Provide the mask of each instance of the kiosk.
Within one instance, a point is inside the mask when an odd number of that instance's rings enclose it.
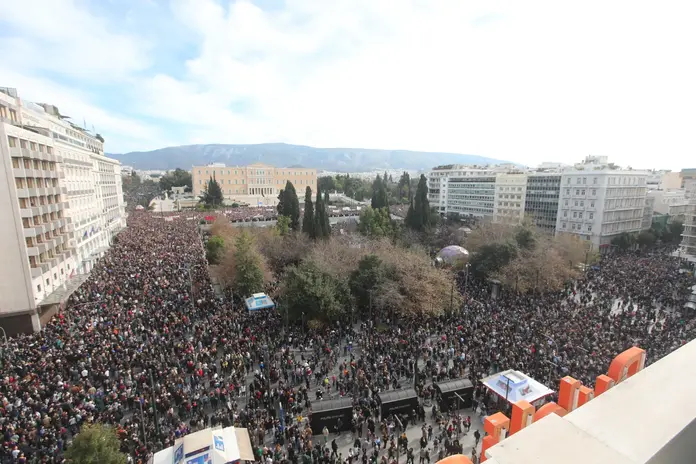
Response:
[[[459,379],[448,381],[435,383],[434,386],[438,393],[438,402],[442,412],[464,408],[465,409],[472,407],[474,387],[471,381],[467,379]]]
[[[351,398],[340,398],[340,399],[321,401],[312,403],[312,411],[310,419],[310,426],[314,435],[321,434],[325,425],[331,434],[336,432],[339,418],[342,420],[340,431],[347,431],[351,429],[353,406],[353,402]]]
[[[418,405],[418,396],[414,389],[399,389],[383,392],[378,394],[380,405],[381,417],[385,418],[392,414],[410,415],[411,411],[417,409]]]

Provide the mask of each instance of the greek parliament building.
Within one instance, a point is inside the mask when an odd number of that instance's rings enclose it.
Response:
[[[126,224],[119,162],[104,155],[103,139],[72,123],[52,105],[34,103],[22,100],[14,88],[0,88],[0,253],[3,262],[0,268],[0,326],[9,334],[39,330],[74,290],[85,280],[97,260],[108,248],[112,239]]]
[[[226,200],[230,202],[245,203],[253,206],[260,205],[276,205],[279,191],[290,181],[294,185],[299,199],[303,197],[307,186],[316,191],[317,174],[316,169],[311,169],[298,167],[290,168],[282,168],[259,163],[246,166],[226,166],[220,162],[205,166],[196,166],[192,167],[193,194],[198,198],[204,191],[210,178],[214,177],[219,184]]]

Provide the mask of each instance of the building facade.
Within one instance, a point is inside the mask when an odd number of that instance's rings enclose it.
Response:
[[[527,185],[527,175],[520,173],[500,173],[496,175],[493,219],[495,222],[514,225],[521,223],[525,214],[525,208]]]
[[[647,173],[642,171],[622,170],[612,169],[605,165],[598,164],[594,167],[589,165],[580,170],[564,171],[561,180],[561,189],[559,199],[559,211],[556,226],[556,233],[570,233],[591,241],[595,246],[603,248],[609,246],[613,238],[622,233],[635,233],[641,231],[646,202],[647,190],[646,185]]]
[[[671,190],[663,190],[649,191],[647,196],[654,199],[654,205],[653,209],[655,213],[667,215],[673,218],[679,218],[684,216],[689,207],[689,200],[686,196],[686,191],[683,189],[675,189]]]
[[[682,240],[678,252],[679,256],[692,262],[696,262],[696,200],[692,200],[684,216],[684,228],[682,234]]]
[[[259,163],[246,166],[227,166],[217,163],[206,166],[193,166],[192,171],[193,192],[196,198],[203,194],[210,178],[214,178],[219,184],[226,199],[235,202],[253,204],[274,205],[277,201],[277,196],[289,180],[295,187],[298,197],[302,197],[307,186],[316,191],[317,174],[316,169],[302,168],[282,168]]]
[[[494,217],[496,190],[496,177],[497,173],[493,168],[457,165],[449,165],[435,168],[427,174],[428,190],[428,196],[431,206],[435,207],[440,214],[445,215],[455,213],[463,217],[478,218],[490,218]]]
[[[559,201],[561,181],[561,172],[537,172],[528,174],[525,201],[525,216],[529,218],[536,226],[550,233],[555,233],[559,207]]]
[[[9,333],[39,330],[57,308],[84,279],[91,268],[95,250],[105,250],[112,236],[125,226],[125,214],[120,182],[120,170],[114,169],[119,176],[103,188],[96,174],[100,158],[113,167],[119,163],[103,156],[103,143],[84,130],[76,127],[61,117],[54,107],[21,101],[14,89],[2,88],[0,92],[0,162],[4,185],[0,189],[0,234],[5,261],[0,274],[0,293],[3,297],[0,306],[0,325]],[[105,217],[110,211],[116,225],[108,229]],[[117,206],[104,209],[104,197]]]

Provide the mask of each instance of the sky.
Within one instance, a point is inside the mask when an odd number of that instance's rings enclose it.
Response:
[[[696,165],[696,3],[687,1],[610,1],[322,0],[0,0],[0,86],[17,87],[22,98],[54,104],[80,124],[84,121],[105,137],[107,153],[141,151],[183,144],[284,142],[321,147],[349,147],[438,151],[483,155],[533,166],[544,161],[574,163],[589,155],[605,155],[617,164],[639,168],[679,169]]]

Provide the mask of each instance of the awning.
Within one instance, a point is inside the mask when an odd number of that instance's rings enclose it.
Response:
[[[488,389],[502,398],[513,404],[520,400],[525,400],[532,403],[553,393],[553,391],[544,385],[530,377],[518,371],[512,370],[506,370],[480,380]]]
[[[264,293],[255,293],[250,297],[245,300],[246,307],[250,311],[272,308],[276,306],[273,300]]]

